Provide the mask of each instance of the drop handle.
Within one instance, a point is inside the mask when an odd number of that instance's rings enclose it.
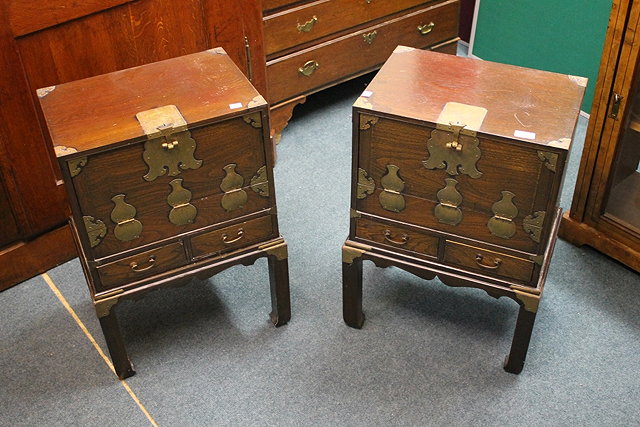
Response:
[[[503,261],[499,258],[494,258],[493,260],[493,264],[485,264],[484,261],[484,257],[480,254],[476,254],[476,264],[482,268],[492,270],[499,268],[502,262]]]
[[[396,245],[404,245],[408,242],[409,238],[408,234],[403,233],[400,240],[396,240],[391,238],[391,234],[392,234],[390,230],[386,229],[384,233],[385,240]]]
[[[310,32],[314,26],[318,21],[318,17],[314,16],[308,21],[307,21],[303,24],[297,24],[297,30],[300,32]]]
[[[613,100],[612,106],[611,108],[610,117],[617,120],[619,112],[620,106],[620,105],[624,97],[619,94],[615,92],[613,92],[612,100]]]
[[[151,255],[147,261],[141,265],[134,261],[129,264],[131,270],[137,273],[146,271],[154,267],[156,262],[156,257],[155,255]]]
[[[311,60],[306,62],[303,66],[298,69],[298,72],[303,75],[308,77],[312,75],[319,67],[319,63],[315,60]]]
[[[224,233],[221,238],[223,243],[227,244],[231,244],[238,241],[243,238],[244,234],[244,232],[243,228],[240,228],[237,233],[236,237],[230,239],[227,233]]]
[[[428,34],[433,30],[435,26],[435,22],[431,22],[428,24],[424,24],[417,26],[417,30],[420,34],[424,36]]]

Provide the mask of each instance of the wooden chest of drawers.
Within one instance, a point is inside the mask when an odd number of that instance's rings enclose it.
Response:
[[[506,371],[517,373],[521,371],[556,237],[559,217],[558,195],[587,79],[451,56],[399,46],[355,104],[353,110],[353,168],[351,224],[349,237],[343,248],[344,320],[352,327],[362,326],[362,259],[368,259],[382,267],[394,265],[425,278],[439,277],[446,285],[479,287],[495,297],[508,296],[521,305],[511,352],[505,363]]]
[[[221,48],[207,51],[39,90],[40,102],[62,171],[72,206],[72,219],[85,274],[117,374],[123,378],[134,373],[122,341],[115,314],[116,304],[123,299],[170,283],[183,281],[194,275],[209,276],[238,263],[249,264],[259,257],[268,256],[273,309],[272,320],[277,327],[290,319],[287,255],[286,242],[279,236],[272,169],[273,157],[269,136],[267,103],[250,84]]]
[[[272,134],[279,134],[290,118],[292,110],[298,103],[304,102],[306,95],[376,69],[385,61],[398,44],[431,49],[455,54],[458,30],[459,0],[404,0],[398,1],[362,0],[332,0],[310,1],[265,0],[263,4],[264,24],[264,45],[267,58],[267,97],[272,107]]]

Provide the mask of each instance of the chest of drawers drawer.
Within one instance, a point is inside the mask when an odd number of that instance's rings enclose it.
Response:
[[[365,28],[271,61],[267,62],[267,75],[270,101],[277,102],[290,98],[299,93],[308,92],[324,87],[341,79],[347,75],[353,75],[377,68],[385,61],[398,44],[404,44],[422,48],[456,37],[458,4],[455,0],[435,4],[374,26]]]
[[[327,1],[318,1],[291,8],[266,17],[264,21],[265,45],[265,51],[267,56],[273,55],[299,45],[356,27],[366,25],[371,22],[394,15],[405,10],[430,3],[423,0],[403,0],[391,2],[387,1],[381,2],[361,0],[331,0]]]

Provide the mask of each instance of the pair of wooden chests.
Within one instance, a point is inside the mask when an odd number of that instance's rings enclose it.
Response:
[[[351,327],[362,328],[362,260],[370,260],[379,267],[396,266],[428,280],[437,277],[447,285],[481,288],[494,297],[507,296],[520,305],[512,346],[503,367],[514,374],[522,370],[557,233],[559,217],[558,196],[585,86],[586,79],[463,58],[399,46],[353,106],[353,159],[350,231],[342,251],[344,320]],[[262,256],[268,259],[272,307],[271,320],[277,327],[290,321],[290,304],[287,243],[279,234],[273,173],[274,151],[269,136],[268,105],[220,48],[38,90],[40,102],[69,196],[72,224],[85,276],[117,375],[122,379],[134,374],[116,318],[117,303],[156,288],[214,274],[236,264],[250,264]]]

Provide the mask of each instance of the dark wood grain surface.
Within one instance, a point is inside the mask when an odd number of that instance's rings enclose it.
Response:
[[[104,145],[143,137],[144,133],[135,115],[140,112],[167,105],[176,105],[189,125],[195,126],[213,118],[219,119],[246,111],[251,102],[255,107],[267,105],[256,90],[247,83],[244,76],[226,54],[213,50],[190,55],[104,75],[56,86],[54,90],[39,100],[41,104],[54,145],[69,147],[82,152],[99,148]],[[239,108],[232,108],[231,104],[240,103]]]
[[[431,52],[414,49],[399,48],[384,65],[367,89],[373,93],[367,100],[372,110],[407,118],[435,123],[447,102],[454,102],[486,108],[488,112],[479,131],[483,134],[531,142],[542,145],[550,144],[567,149],[570,143],[552,143],[565,138],[572,139],[586,84],[584,80],[565,75]],[[515,136],[516,130],[534,133],[536,138],[531,139]],[[403,79],[406,84],[397,85],[398,79]]]

